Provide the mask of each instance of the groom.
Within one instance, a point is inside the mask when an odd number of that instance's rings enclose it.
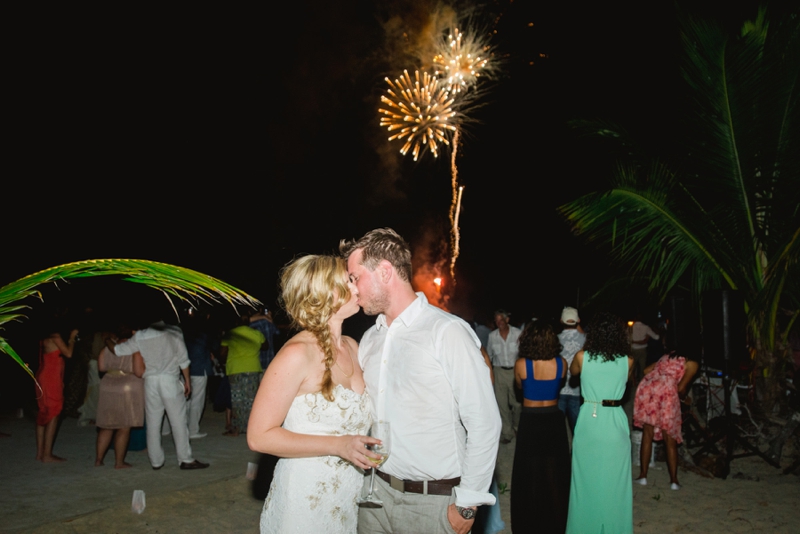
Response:
[[[362,507],[359,513],[358,529],[360,533],[467,533],[472,527],[478,504],[494,504],[495,498],[488,492],[496,460],[501,424],[488,370],[480,351],[480,343],[467,323],[429,304],[423,293],[414,293],[411,284],[411,255],[409,245],[393,229],[375,229],[356,241],[340,242],[340,251],[346,259],[351,280],[359,291],[358,302],[367,315],[378,315],[376,323],[362,338],[359,353],[367,390],[374,403],[374,419],[391,423],[392,440],[390,457],[377,473],[375,491],[384,504],[382,508],[372,509]]]

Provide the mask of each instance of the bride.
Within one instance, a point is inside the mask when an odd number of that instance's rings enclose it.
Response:
[[[250,449],[280,457],[261,517],[261,532],[315,532],[324,524],[326,532],[355,533],[358,513],[356,500],[364,478],[360,469],[370,469],[369,457],[379,458],[365,447],[379,441],[365,435],[371,422],[370,403],[357,357],[357,342],[341,334],[343,320],[358,312],[357,290],[349,280],[344,260],[329,256],[304,256],[287,265],[281,275],[282,302],[294,325],[304,329],[287,342],[269,366],[257,392],[248,426],[247,438]]]

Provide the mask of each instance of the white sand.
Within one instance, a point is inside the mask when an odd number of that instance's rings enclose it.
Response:
[[[193,442],[196,458],[212,463],[211,468],[200,471],[180,471],[175,462],[175,451],[170,438],[163,438],[168,464],[159,471],[151,470],[145,452],[129,453],[128,460],[135,468],[114,471],[112,453],[107,456],[105,467],[93,468],[95,429],[77,427],[74,419],[64,421],[54,452],[69,458],[65,464],[45,465],[35,461],[34,424],[31,420],[0,418],[0,430],[12,436],[0,439],[0,462],[4,491],[0,509],[0,531],[49,533],[150,532],[158,533],[257,532],[262,503],[252,497],[248,480],[244,477],[248,462],[254,461],[255,455],[247,449],[244,438],[221,437],[225,421],[220,414],[208,413],[201,426],[210,436]],[[648,487],[634,485],[634,530],[638,533],[699,532],[761,532],[800,533],[800,477],[781,473],[758,458],[735,459],[728,480],[708,479],[683,470],[678,474],[683,487],[679,492],[670,490],[666,467],[662,462],[650,470]],[[501,445],[497,472],[499,481],[510,484],[514,445]],[[145,489],[147,497],[147,509],[140,516],[130,512],[133,489]],[[510,533],[509,492],[500,496],[503,517]],[[735,478],[738,472],[751,479]]]

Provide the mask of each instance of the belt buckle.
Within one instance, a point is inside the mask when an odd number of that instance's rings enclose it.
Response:
[[[405,493],[404,485],[404,481],[393,476],[390,476],[390,486],[396,491]]]

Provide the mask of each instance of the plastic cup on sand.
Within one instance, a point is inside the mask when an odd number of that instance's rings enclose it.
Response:
[[[141,514],[145,509],[146,505],[145,496],[145,492],[142,490],[134,490],[133,494],[132,503],[132,512],[137,514]]]
[[[258,468],[257,464],[252,462],[248,462],[246,477],[249,480],[255,480],[257,475]]]

